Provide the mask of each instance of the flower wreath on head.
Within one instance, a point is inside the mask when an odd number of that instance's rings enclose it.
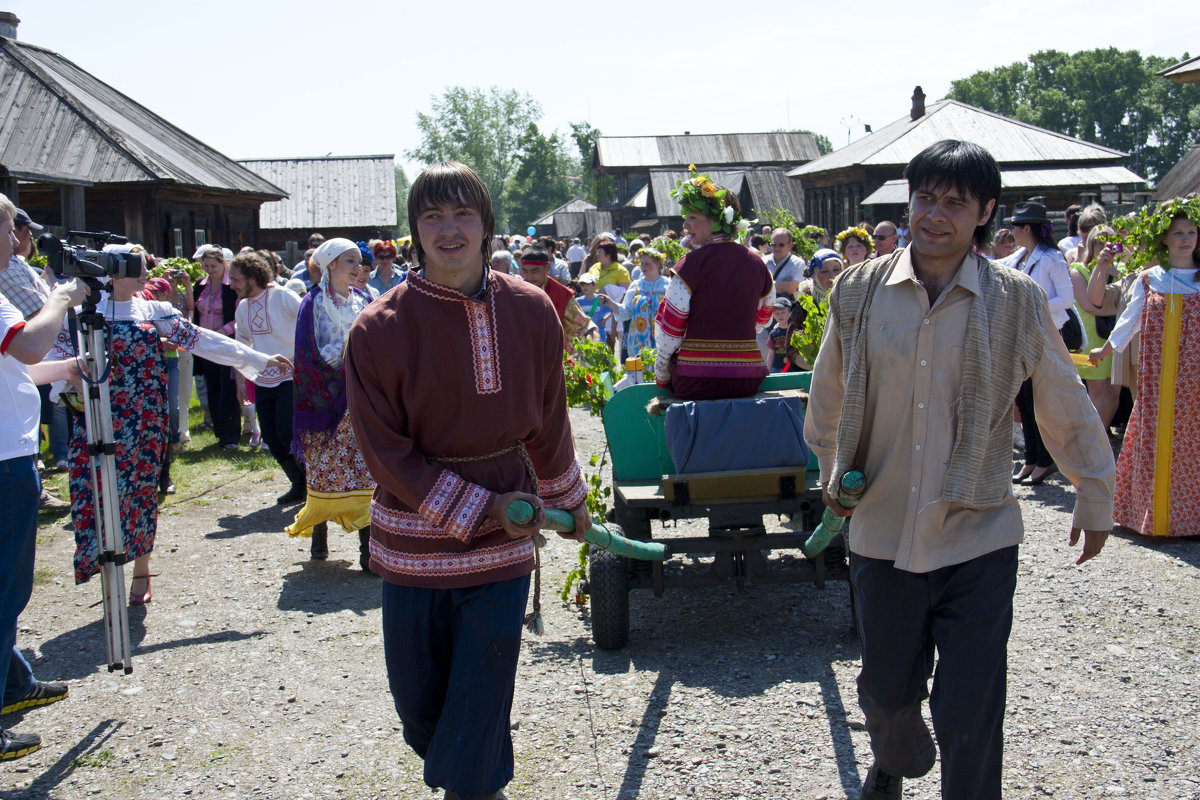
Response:
[[[865,244],[867,251],[867,256],[870,257],[874,251],[874,245],[872,237],[867,231],[862,228],[856,227],[851,227],[837,234],[835,238],[835,249],[840,254],[844,254],[846,240],[851,237],[857,238]]]
[[[688,167],[690,175],[688,179],[679,183],[676,189],[669,192],[672,197],[678,199],[684,215],[693,211],[701,214],[711,220],[711,232],[732,235],[740,216],[733,206],[726,204],[727,189],[718,187],[707,175],[698,174],[693,163]]]
[[[1159,204],[1149,214],[1150,219],[1144,224],[1138,227],[1136,234],[1138,246],[1158,260],[1159,264],[1165,267],[1168,257],[1168,250],[1162,241],[1170,227],[1174,217],[1182,214],[1193,224],[1200,228],[1200,196],[1187,199],[1177,197]]]

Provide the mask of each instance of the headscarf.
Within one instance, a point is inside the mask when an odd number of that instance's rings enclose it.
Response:
[[[843,257],[834,250],[827,248],[822,248],[817,250],[810,262],[807,274],[812,285],[812,297],[818,303],[824,300],[829,291],[820,285],[817,279],[817,274],[826,260],[835,259],[844,262]]]
[[[350,250],[359,251],[358,245],[346,238],[333,238],[323,242],[313,255],[313,260],[321,270],[320,289],[314,308],[314,333],[316,345],[322,359],[330,366],[336,368],[340,367],[349,330],[357,316],[366,306],[369,301],[362,293],[351,286],[346,297],[339,296],[330,286],[330,266],[342,254]]]

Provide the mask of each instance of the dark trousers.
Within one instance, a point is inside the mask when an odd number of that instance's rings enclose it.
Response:
[[[272,387],[255,386],[255,404],[262,438],[266,443],[272,455],[278,463],[282,464],[291,457],[293,421],[293,382],[289,380]]]
[[[9,679],[18,679],[21,675],[10,670],[10,660],[14,654],[18,618],[31,597],[34,569],[38,506],[41,484],[33,455],[28,455],[0,461],[0,696],[7,697],[7,684]]]
[[[940,757],[943,800],[1000,800],[1003,751],[1002,730],[1006,699],[1007,642],[1012,625],[1012,603],[1016,584],[1017,546],[1011,546],[960,564],[920,574],[896,569],[893,562],[851,555],[850,570],[862,660],[858,691],[875,760],[883,771],[895,776],[920,777],[935,764],[935,747],[921,715],[921,702],[928,696]],[[927,693],[928,677],[933,675],[932,694]]]
[[[1020,413],[1025,443],[1025,465],[1043,468],[1050,466],[1053,462],[1052,458],[1044,445],[1036,422],[1033,395],[1032,379],[1027,379],[1022,383],[1015,400],[1018,409]]]
[[[241,416],[236,393],[236,388],[230,367],[220,365],[198,356],[194,356],[194,373],[203,376],[207,388],[209,408],[212,416],[214,431],[219,445],[236,444],[240,441]]]
[[[530,581],[525,577],[461,589],[424,589],[383,583],[382,618],[386,662],[389,683],[406,741],[424,761],[424,780],[432,789],[442,788],[467,798],[491,794],[503,788],[513,777],[514,764],[510,727],[510,716],[523,622]]]

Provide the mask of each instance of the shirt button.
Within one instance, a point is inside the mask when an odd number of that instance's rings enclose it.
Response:
[[[911,491],[915,493],[917,491],[917,487],[915,485],[911,487]]]
[[[930,324],[930,320],[928,319],[924,319],[923,322],[924,325],[926,325]]]
[[[927,361],[926,360],[922,360],[920,363],[921,366],[925,366],[927,365]]]
[[[918,444],[914,446],[916,451],[920,451],[921,450],[921,446],[922,445]]]
[[[918,404],[918,408],[920,409],[924,409],[925,408],[925,404],[923,402]]]

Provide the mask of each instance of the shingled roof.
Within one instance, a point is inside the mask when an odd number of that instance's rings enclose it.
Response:
[[[670,167],[686,167],[690,164],[709,167],[720,165],[793,165],[817,159],[820,154],[814,135],[808,132],[776,132],[772,133],[736,133],[726,134],[623,137],[598,137],[593,157],[593,168],[602,172],[607,169],[644,169]]]
[[[262,229],[326,229],[368,227],[391,227],[397,224],[394,154],[278,159],[242,160],[241,165],[284,189],[289,199],[264,205],[259,212],[259,224]]]
[[[1125,153],[1047,130],[953,100],[943,100],[929,106],[925,114],[914,120],[906,116],[842,148],[790,171],[789,177],[803,177],[855,166],[903,167],[917,154],[933,143],[945,139],[958,139],[974,142],[987,149],[1000,164],[1022,164],[1037,165],[1052,161],[1068,164],[1117,163],[1125,157]]]
[[[83,184],[130,183],[174,184],[270,198],[284,197],[286,192],[178,128],[58,54],[43,48],[0,36],[0,82],[5,98],[5,114],[0,119],[0,163],[12,176],[26,180]]]

